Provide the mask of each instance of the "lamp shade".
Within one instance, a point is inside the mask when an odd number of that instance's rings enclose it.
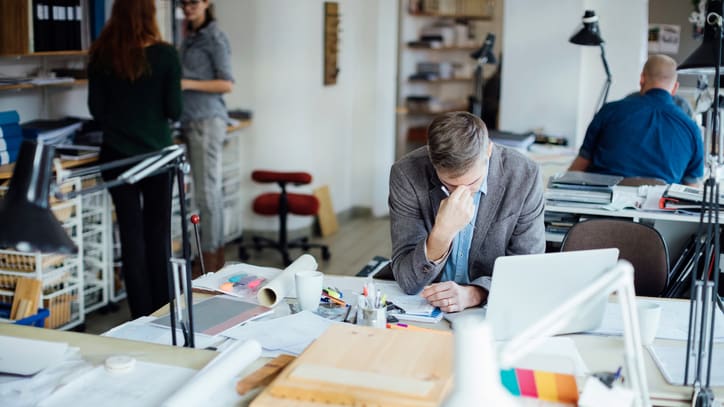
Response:
[[[493,51],[496,37],[494,33],[488,33],[480,49],[470,54],[470,57],[476,60],[483,60],[484,63],[491,64],[497,64],[497,59]]]
[[[58,253],[69,254],[77,252],[77,248],[60,223],[55,217],[49,207],[49,189],[51,177],[51,166],[54,153],[54,147],[29,141],[23,141],[7,194],[0,202],[0,248],[13,248],[24,252],[37,251],[49,253]]]
[[[677,69],[679,73],[686,74],[714,74],[717,63],[717,49],[721,40],[713,24],[705,23],[704,28],[704,35],[701,45],[695,50],[681,63]],[[707,2],[706,15],[713,13],[722,15],[722,0],[711,0]],[[724,66],[724,59],[720,58],[719,67]]]
[[[604,42],[600,34],[600,31],[598,23],[598,17],[593,10],[586,10],[582,19],[582,28],[572,36],[570,37],[569,42],[579,45],[590,46],[598,46]]]

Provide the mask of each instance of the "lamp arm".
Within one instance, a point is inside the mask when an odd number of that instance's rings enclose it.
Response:
[[[636,405],[640,407],[650,406],[648,388],[641,350],[641,341],[633,285],[633,268],[629,262],[621,259],[616,266],[606,271],[602,275],[540,320],[509,341],[503,349],[500,355],[500,362],[502,369],[511,366],[523,356],[536,348],[544,339],[557,333],[561,327],[568,323],[579,307],[592,299],[615,292],[619,293],[619,302],[622,310],[624,329],[624,349],[625,361],[628,372],[627,382],[636,395]]]
[[[602,42],[600,45],[601,57],[604,69],[606,76],[606,80],[603,87],[599,101],[597,112],[605,104],[607,100],[608,94],[612,81],[612,77],[608,63],[605,54],[605,50],[604,45]]]
[[[124,180],[129,184],[133,184],[143,179],[160,168],[184,154],[183,149],[177,145],[173,145],[165,148],[160,151],[157,156],[147,158],[123,173],[118,178]]]
[[[103,171],[139,162],[148,158],[158,156],[163,150],[137,155],[101,164],[74,169],[64,169],[59,158],[54,159],[53,163],[56,174],[56,184],[58,185],[62,184],[65,180],[72,178],[96,174]]]

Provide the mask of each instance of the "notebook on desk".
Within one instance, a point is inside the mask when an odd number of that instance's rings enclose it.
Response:
[[[565,300],[615,265],[618,259],[618,249],[599,249],[553,253],[499,257],[495,262],[485,318],[491,324],[495,340],[509,340],[551,312]],[[607,295],[591,302],[586,312],[579,312],[558,334],[581,332],[597,328],[603,318]]]

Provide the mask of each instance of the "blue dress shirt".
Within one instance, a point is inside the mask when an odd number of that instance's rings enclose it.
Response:
[[[703,175],[704,155],[703,142],[698,126],[675,105],[669,92],[663,89],[652,89],[643,94],[635,94],[603,106],[589,125],[578,155],[591,161],[587,171],[629,177],[637,176],[659,178],[669,183],[696,183]]]
[[[470,283],[468,269],[469,253],[473,236],[475,229],[474,225],[476,221],[480,201],[487,191],[487,170],[479,191],[476,192],[473,197],[475,207],[473,216],[471,220],[456,236],[453,240],[451,250],[443,270],[441,281],[454,281],[459,284],[466,285]]]

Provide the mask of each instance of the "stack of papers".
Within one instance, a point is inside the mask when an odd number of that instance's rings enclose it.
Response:
[[[299,355],[332,324],[338,323],[319,316],[308,311],[303,311],[296,314],[268,320],[251,322],[247,324],[233,328],[225,332],[224,335],[238,340],[255,340],[262,345],[262,357],[275,357],[281,354]]]

